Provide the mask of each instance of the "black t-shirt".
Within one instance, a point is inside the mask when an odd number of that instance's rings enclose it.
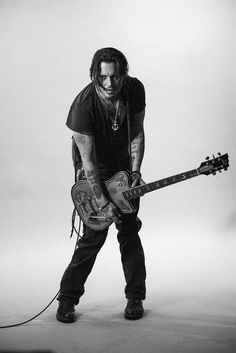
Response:
[[[130,128],[132,132],[132,124],[135,118],[135,114],[141,112],[145,107],[145,91],[142,83],[136,78],[128,77],[125,78],[125,82],[121,92],[120,113],[121,117],[120,122],[120,126],[117,131],[113,131],[112,126],[112,122],[97,93],[93,81],[80,92],[73,102],[69,112],[66,124],[71,130],[84,134],[93,135],[95,139],[96,153],[99,168],[105,167],[119,170],[118,166],[122,161],[127,160],[129,155],[128,150],[127,106],[129,107],[130,115]]]

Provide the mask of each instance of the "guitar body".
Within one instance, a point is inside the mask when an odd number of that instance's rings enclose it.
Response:
[[[101,230],[106,228],[113,222],[107,220],[99,209],[95,199],[92,191],[87,180],[80,180],[74,184],[71,190],[71,194],[73,202],[78,213],[84,223],[90,228],[96,230]],[[126,214],[133,213],[135,209],[134,205],[126,199],[123,193],[131,188],[129,175],[124,170],[115,174],[112,178],[108,180],[103,183],[104,190],[107,195],[109,195],[109,199],[115,204],[121,213]]]

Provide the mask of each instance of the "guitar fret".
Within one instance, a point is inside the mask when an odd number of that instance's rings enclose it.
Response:
[[[150,183],[144,186],[147,188],[148,192],[151,191],[153,191],[157,189],[158,187],[157,182],[154,182]]]

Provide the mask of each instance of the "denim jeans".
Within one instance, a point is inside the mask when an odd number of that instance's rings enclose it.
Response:
[[[122,266],[126,282],[125,291],[126,298],[130,299],[134,298],[145,299],[146,293],[145,283],[146,275],[145,262],[144,253],[140,238],[138,234],[142,224],[140,220],[137,216],[139,205],[139,199],[135,200],[137,207],[137,211],[131,214],[122,215],[120,223],[115,224],[118,231],[117,236],[120,248]],[[83,225],[83,234],[78,243],[69,266],[67,267],[61,280],[60,291],[58,298],[60,301],[64,300],[73,302],[74,304],[78,304],[80,297],[85,293],[84,285],[93,267],[98,253],[105,242],[108,233],[108,229],[96,231],[91,229],[85,225]]]

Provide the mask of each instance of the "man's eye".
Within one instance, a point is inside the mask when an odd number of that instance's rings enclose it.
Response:
[[[110,76],[110,79],[114,81],[118,81],[119,80],[119,76],[117,75],[113,75],[115,76]],[[107,76],[102,75],[101,77],[100,75],[100,80],[104,81],[105,80],[107,79]]]

